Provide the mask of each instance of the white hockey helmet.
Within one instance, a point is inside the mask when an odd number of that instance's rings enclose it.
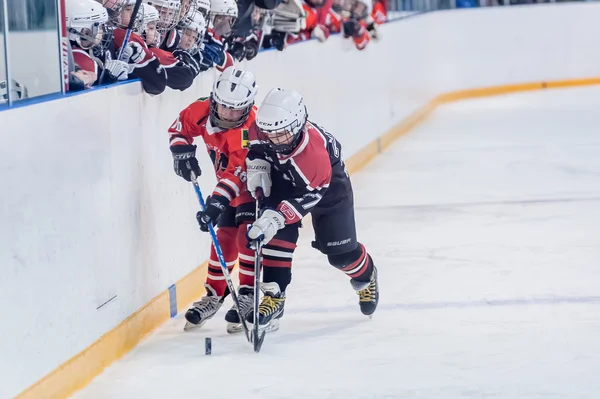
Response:
[[[295,91],[275,88],[268,93],[260,106],[256,115],[256,126],[260,142],[276,152],[283,153],[289,153],[295,149],[301,139],[303,130],[308,118],[307,110],[302,95]]]
[[[211,6],[211,1],[209,0],[197,0],[197,10],[202,14],[206,21],[209,21]]]
[[[231,66],[224,70],[222,74],[215,81],[210,97],[210,116],[211,124],[224,129],[229,129],[241,126],[247,119],[253,107],[258,90],[258,86],[254,74],[249,71],[245,71]]]
[[[108,14],[106,9],[96,1],[92,0],[67,0],[66,5],[66,23],[69,40],[76,42],[78,46],[84,49],[89,49],[99,44],[102,39],[108,19]]]
[[[350,11],[353,18],[360,19],[364,19],[371,15],[372,10],[373,6],[371,0],[353,0],[351,2]]]
[[[145,0],[146,3],[156,8],[159,13],[160,17],[158,24],[158,30],[163,36],[176,27],[177,23],[179,22],[181,5],[181,0]]]
[[[206,31],[206,22],[203,16],[199,12],[194,14],[191,20],[187,19],[181,23],[181,38],[179,43],[179,47],[190,52],[192,55],[197,53],[199,44],[203,41]]]
[[[209,27],[219,36],[225,36],[231,33],[232,28],[236,21],[238,16],[238,8],[236,0],[211,0],[210,16],[209,21]]]
[[[140,8],[139,12],[142,16],[142,21],[138,29],[133,30],[142,37],[148,46],[157,46],[161,41],[160,33],[157,30],[157,24],[160,19],[160,14],[156,8],[148,4],[142,4]]]

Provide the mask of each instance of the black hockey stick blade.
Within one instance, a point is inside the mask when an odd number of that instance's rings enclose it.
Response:
[[[255,336],[253,333],[253,338],[254,352],[259,353],[262,347],[263,342],[266,334],[266,331],[257,331]]]

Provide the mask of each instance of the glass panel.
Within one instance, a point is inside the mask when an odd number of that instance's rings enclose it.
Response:
[[[17,91],[13,97],[13,102],[28,97],[36,97],[48,94],[61,92],[60,51],[56,0],[7,0],[9,25],[8,39],[9,75],[18,85]]]
[[[4,50],[4,22],[3,1],[5,0],[0,0],[0,109],[1,109],[7,106],[7,100],[8,102],[7,94],[8,92],[6,76],[6,58]]]

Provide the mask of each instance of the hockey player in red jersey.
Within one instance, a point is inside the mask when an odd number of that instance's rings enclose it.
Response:
[[[358,50],[362,50],[366,48],[371,39],[371,35],[367,28],[370,21],[370,15],[372,8],[371,0],[351,0],[350,11],[350,16],[342,19],[342,32],[345,38],[352,38],[355,45]]]
[[[254,252],[246,247],[245,235],[248,224],[254,220],[255,206],[245,186],[245,160],[248,129],[255,119],[254,103],[258,88],[254,76],[251,72],[229,67],[216,80],[209,98],[202,98],[185,108],[169,129],[170,137],[170,148],[173,156],[175,173],[190,182],[192,171],[198,177],[201,172],[195,153],[194,137],[202,137],[212,162],[218,182],[206,202],[206,209],[196,214],[201,231],[208,231],[208,224],[218,226],[217,235],[227,267],[231,271],[239,256],[239,273],[240,285],[238,295],[242,314],[251,310],[253,302]],[[202,325],[216,314],[229,292],[215,249],[212,245],[205,286],[207,293],[186,312],[187,328]],[[241,332],[241,324],[236,310],[233,306],[225,316],[229,332]]]
[[[307,119],[307,113],[302,96],[298,92],[275,89],[268,93],[258,110],[255,123],[250,130],[250,148],[246,162],[248,191],[255,197],[259,186],[264,193],[265,209],[262,214],[251,226],[247,234],[251,247],[256,247],[257,242],[262,242],[263,274],[262,290],[265,294],[259,307],[259,324],[261,328],[276,329],[283,312],[287,287],[291,281],[292,258],[299,234],[298,230],[303,217],[311,212],[315,238],[312,246],[327,256],[329,263],[350,277],[350,283],[359,295],[359,305],[363,314],[371,316],[376,309],[379,296],[377,270],[364,245],[357,241],[354,212],[353,193],[351,182],[343,161],[341,145],[330,133]],[[246,315],[249,322],[253,323],[253,312]]]

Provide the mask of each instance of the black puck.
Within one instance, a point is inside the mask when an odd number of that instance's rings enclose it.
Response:
[[[212,351],[212,342],[210,337],[206,337],[205,340],[205,355],[211,355]]]

